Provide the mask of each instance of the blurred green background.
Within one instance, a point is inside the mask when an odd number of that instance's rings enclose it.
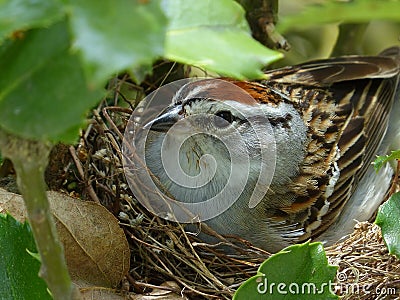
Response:
[[[312,59],[324,58],[329,57],[335,44],[339,31],[338,23],[325,25],[323,24],[316,24],[305,29],[299,23],[299,29],[293,28],[283,34],[290,44],[292,49],[288,52],[284,52],[286,58],[276,63],[272,67],[277,67],[285,65],[290,65],[306,61]],[[386,48],[396,45],[400,46],[400,22],[378,20],[374,20],[365,25],[365,31],[364,36],[359,36],[359,53],[354,54],[375,55]],[[285,19],[303,12],[313,6],[319,6],[333,1],[309,0],[292,1],[290,0],[281,0],[279,3],[279,21],[285,21]],[[364,12],[354,9],[354,15],[363,14]],[[389,2],[380,0],[375,2],[383,5],[383,2]],[[319,15],[314,15],[316,21],[318,21]],[[398,17],[400,20],[400,11],[397,11]],[[371,3],[373,1],[363,0]],[[391,2],[400,2],[395,0]],[[363,1],[357,0],[358,3]],[[343,2],[351,2],[349,1],[340,1]]]

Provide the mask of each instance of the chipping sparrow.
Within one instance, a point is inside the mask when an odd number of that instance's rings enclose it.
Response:
[[[205,222],[220,234],[239,236],[268,251],[276,251],[290,244],[307,240],[311,238],[331,243],[351,232],[355,219],[361,221],[369,219],[388,190],[393,172],[388,165],[377,176],[370,164],[376,154],[384,154],[397,134],[400,112],[398,102],[393,105],[399,83],[400,48],[390,48],[379,55],[370,57],[352,56],[315,61],[267,72],[269,79],[259,82],[238,81],[229,79],[193,81],[180,88],[173,97],[172,102],[159,116],[148,122],[145,128],[149,129],[145,144],[145,158],[147,167],[157,179],[157,186],[163,192],[184,203],[200,203],[211,198],[218,199],[213,209],[217,210],[218,214],[207,217]],[[389,121],[390,112],[393,118]]]

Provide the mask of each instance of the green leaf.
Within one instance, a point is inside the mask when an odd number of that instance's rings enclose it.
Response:
[[[237,291],[234,296],[233,300],[250,299],[272,299],[276,300],[283,299],[293,299],[297,300],[308,299],[322,300],[327,299],[338,299],[337,295],[333,294],[334,280],[337,269],[337,267],[329,265],[323,247],[321,243],[311,243],[307,242],[303,244],[290,246],[273,255],[259,266],[258,274],[252,277],[243,284]]]
[[[297,30],[329,23],[340,22],[353,23],[368,22],[372,20],[383,20],[400,21],[400,1],[382,0],[378,1],[374,0],[356,0],[352,1],[326,1],[318,5],[307,6],[302,12],[291,15],[292,16],[281,17],[277,27],[278,32],[284,32],[292,29]]]
[[[0,299],[5,300],[10,299],[52,299],[47,291],[47,287],[44,281],[38,275],[40,263],[26,251],[37,252],[31,229],[27,223],[21,224],[9,215],[0,214]]]
[[[394,254],[400,260],[400,221],[399,223],[400,215],[400,193],[396,193],[389,197],[391,198],[379,207],[377,216],[375,222],[377,225],[381,227],[383,238],[388,249],[390,254]]]
[[[68,142],[73,142],[76,138],[79,128],[83,123],[85,113],[101,99],[102,91],[88,88],[79,57],[70,53],[69,49],[70,41],[66,24],[62,22],[45,29],[34,29],[25,33],[25,38],[13,41],[8,41],[0,47],[0,101],[0,126],[12,133],[25,138],[40,140],[48,140]]]
[[[82,55],[86,73],[91,82],[96,85],[103,84],[110,75],[122,70],[152,63],[153,60],[164,54],[165,34],[165,29],[167,21],[160,7],[160,1],[118,0],[104,0],[100,3],[96,0],[70,0],[70,22],[74,39],[74,48],[80,51]]]
[[[34,28],[47,26],[61,19],[64,14],[62,5],[56,0],[38,0],[34,1],[28,0],[4,0],[0,2],[0,44],[5,37],[9,35],[14,31],[21,30],[25,30]]]
[[[246,21],[244,11],[239,4],[231,0],[222,0],[218,1],[206,0],[192,1],[180,0],[163,1],[163,7],[170,20],[167,32],[166,51],[165,56],[172,60],[201,67],[224,75],[241,79],[252,78],[259,78],[263,77],[262,67],[282,57],[280,53],[266,48],[252,38]]]
[[[383,165],[385,163],[386,163],[391,160],[396,160],[394,159],[400,160],[400,150],[395,150],[397,151],[392,151],[390,155],[378,156],[377,157],[373,163],[375,169],[377,173]]]

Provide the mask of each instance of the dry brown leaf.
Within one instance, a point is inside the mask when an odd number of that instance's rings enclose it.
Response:
[[[104,207],[93,202],[79,200],[57,192],[48,192],[48,196],[52,211],[55,218],[59,237],[63,244],[68,267],[72,278],[79,286],[94,285],[113,287],[118,284],[129,270],[129,261],[130,255],[129,246],[123,231],[119,226],[116,218]],[[21,222],[25,220],[26,212],[22,196],[0,189],[0,212],[8,212]]]
[[[101,288],[84,288],[86,289],[81,289],[81,294],[82,300],[123,300],[127,298],[125,297],[115,293],[115,291],[107,289]]]
[[[4,213],[8,212],[18,221],[22,223],[25,221],[27,215],[26,210],[23,199],[20,195],[9,192],[1,188],[0,189],[0,213]]]

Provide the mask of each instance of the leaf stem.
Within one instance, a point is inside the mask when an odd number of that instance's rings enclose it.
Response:
[[[17,174],[17,183],[24,200],[28,215],[29,220],[41,259],[42,264],[39,274],[46,282],[55,300],[63,300],[80,299],[80,295],[79,291],[72,283],[67,269],[62,246],[58,238],[54,221],[51,213],[49,204],[46,193],[46,186],[44,178],[44,172],[48,162],[48,156],[51,148],[49,143],[29,140],[6,133],[0,127],[0,147],[4,156],[8,157],[12,161]]]

